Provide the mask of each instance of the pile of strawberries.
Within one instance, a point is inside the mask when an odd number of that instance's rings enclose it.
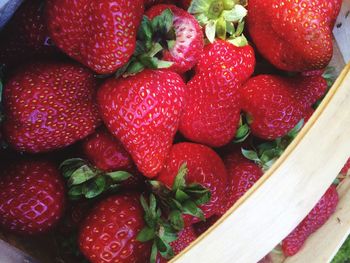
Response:
[[[0,224],[3,229],[23,235],[36,235],[53,231],[62,244],[73,248],[76,243],[83,256],[91,262],[166,262],[185,248],[227,211],[263,174],[283,152],[309,118],[328,89],[324,72],[332,56],[332,30],[341,5],[341,0],[283,1],[261,0],[237,1],[233,0],[100,0],[26,0],[0,34],[0,60],[3,86],[1,138],[6,148],[1,150],[0,205]],[[334,211],[338,202],[338,194],[333,184],[306,218],[281,244],[286,257],[297,253],[309,235],[322,226]]]

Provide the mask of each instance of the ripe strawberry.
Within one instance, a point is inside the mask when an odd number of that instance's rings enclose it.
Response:
[[[225,193],[226,200],[226,204],[222,206],[218,214],[222,215],[234,205],[258,180],[262,177],[263,173],[262,169],[255,163],[245,158],[241,153],[240,149],[225,157],[224,161],[228,174],[228,181]]]
[[[197,239],[197,236],[192,226],[190,226],[185,228],[180,232],[178,234],[178,238],[174,241],[170,243],[171,246],[175,255],[179,254],[181,252],[189,246],[193,241]],[[162,257],[157,256],[157,263],[164,263],[168,262],[167,260]]]
[[[333,54],[332,39],[332,29],[341,6],[342,0],[334,0],[330,1],[326,0],[288,1],[283,0],[278,2],[271,0],[266,1],[254,0],[250,0],[248,7],[248,28],[253,41],[262,55],[278,68],[283,70],[299,72],[326,68]]]
[[[252,134],[263,139],[272,140],[283,136],[293,129],[303,117],[304,113],[304,106],[295,99],[295,94],[293,91],[293,81],[276,76],[270,75],[259,75],[246,82],[242,89],[240,89],[243,110],[248,114]]]
[[[228,41],[217,39],[214,43],[210,43],[205,46],[200,58],[197,64],[196,69],[197,73],[204,69],[206,69],[215,63],[224,63],[231,66],[238,72],[237,77],[241,81],[245,81],[253,74],[256,62],[253,48],[246,42],[242,43],[241,42],[242,46],[237,46],[233,44]]]
[[[17,11],[12,19],[1,33],[0,36],[0,64],[5,64],[8,66],[13,66],[22,61],[25,61],[34,56],[40,56],[52,54],[56,52],[56,48],[52,45],[51,40],[48,36],[47,29],[43,13],[44,4],[42,0],[33,0],[29,1],[25,1]]]
[[[307,238],[324,224],[334,212],[338,203],[339,199],[336,188],[333,184],[323,196],[321,199],[306,217],[282,242],[282,249],[285,256],[290,256],[294,255],[301,249]]]
[[[137,29],[140,23],[144,9],[143,4],[143,0],[136,0],[132,1],[124,0],[105,0],[96,2],[91,0],[81,0],[73,2],[69,0],[48,0],[46,5],[48,28],[51,36],[56,45],[71,57],[92,69],[99,74],[107,74],[112,73],[126,64],[133,53],[136,45],[136,37]]]
[[[346,175],[350,173],[350,158],[349,158],[344,166],[341,171],[341,174]]]
[[[4,137],[15,150],[33,153],[45,152],[65,147],[85,137],[93,131],[99,123],[98,109],[94,101],[96,84],[96,81],[91,73],[87,70],[78,65],[69,63],[41,62],[29,64],[19,69],[10,79],[5,86],[4,93],[4,109],[6,118],[4,124]]]
[[[193,227],[197,236],[199,236],[203,234],[205,232],[220,219],[221,215],[214,215],[204,221],[200,222],[199,222],[193,225]]]
[[[151,7],[146,13],[138,34],[138,49],[135,54],[136,60],[136,64],[140,64],[144,67],[153,68],[159,68],[166,67],[173,71],[181,73],[188,71],[195,66],[203,50],[204,44],[203,34],[200,26],[195,18],[184,10],[173,5],[163,4],[159,4]],[[135,63],[130,66],[134,68]]]
[[[154,177],[162,169],[164,161],[170,150],[174,136],[177,130],[184,103],[185,84],[180,76],[174,72],[145,70],[145,71],[124,79],[111,79],[106,81],[98,91],[98,102],[102,116],[109,130],[121,141],[125,148],[130,154],[141,173],[148,177]]]
[[[1,226],[8,230],[23,234],[38,234],[49,230],[56,224],[63,214],[65,199],[64,185],[60,175],[56,166],[49,162],[45,161],[22,160],[14,164],[10,165],[1,171],[0,184],[0,222]]]
[[[128,262],[142,263],[150,256],[151,248],[150,243],[143,243],[137,240],[136,238],[141,229],[145,227],[145,222],[143,218],[143,211],[139,200],[141,195],[134,193],[127,193],[129,194],[117,195],[108,198],[102,201],[96,206],[92,210],[83,222],[79,236],[79,243],[80,249],[87,259],[93,263],[121,262],[130,263]]]
[[[226,182],[227,182],[227,173],[223,163],[219,156],[214,151],[207,147],[202,145],[191,143],[179,143],[172,147],[166,163],[163,170],[162,170],[157,178],[158,181],[161,182],[170,189],[175,188],[174,183],[177,178],[178,173],[183,164],[187,164],[188,171],[184,179],[189,186],[194,183],[201,185],[210,191],[211,198],[209,202],[199,206],[202,211],[205,218],[208,218],[217,213],[220,208],[224,194]],[[188,215],[184,215],[185,225],[189,225],[199,221],[199,218]]]
[[[179,6],[185,10],[188,10],[191,4],[192,0],[180,0],[179,2]]]
[[[239,124],[241,107],[240,102],[240,98],[238,90],[240,86],[238,82],[237,74],[232,67],[228,67],[224,64],[214,64],[206,69],[202,69],[200,73],[196,74],[187,84],[186,103],[183,114],[181,118],[179,130],[186,138],[192,141],[208,145],[212,147],[219,147],[224,145],[231,141],[235,136]]]

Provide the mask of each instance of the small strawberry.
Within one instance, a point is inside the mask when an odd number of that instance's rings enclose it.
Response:
[[[5,64],[8,66],[14,66],[20,62],[25,61],[35,56],[41,56],[53,54],[57,51],[48,35],[48,33],[44,17],[44,4],[42,0],[30,0],[23,3],[17,11],[14,16],[0,34],[0,64]]]
[[[335,211],[337,205],[339,200],[338,194],[335,186],[333,184],[327,191],[316,205],[311,211],[304,219],[282,242],[282,249],[285,256],[290,256],[294,255],[301,249],[308,237],[323,225]]]
[[[278,68],[283,70],[300,72],[304,71],[322,69],[326,67],[333,55],[332,32],[333,27],[341,6],[342,0],[334,0],[330,1],[326,0],[288,1],[279,1],[269,0],[265,1],[255,0],[250,0],[248,7],[248,28],[253,41],[262,55]]]
[[[293,91],[293,80],[285,79],[281,77],[270,75],[259,75],[246,82],[242,89],[240,89],[243,110],[248,114],[248,117],[252,134],[262,139],[271,140],[284,136],[297,125],[299,121],[303,118],[304,112],[304,106],[295,98],[295,94]]]
[[[49,32],[56,45],[72,58],[87,66],[99,74],[109,74],[114,72],[125,65],[135,50],[137,29],[140,23],[144,9],[143,4],[143,0],[136,0],[132,1],[124,0],[105,0],[101,1],[85,0],[74,1],[66,0],[48,0],[46,6],[47,19]]]
[[[5,85],[4,94],[4,109],[5,113],[4,132],[4,137],[15,150],[34,153],[51,151],[68,146],[92,133],[100,122],[98,112],[97,106],[94,101],[96,85],[97,83],[92,74],[87,70],[76,64],[60,62],[38,62],[23,66],[13,75]]]
[[[207,44],[204,49],[198,62],[196,68],[197,73],[201,71],[202,69],[206,69],[215,63],[224,63],[231,66],[238,72],[237,77],[241,81],[245,81],[253,74],[256,62],[253,48],[249,45],[247,41],[240,42],[240,46],[238,46],[233,42],[229,40],[224,41],[224,40],[217,39],[215,42]]]
[[[140,195],[135,193],[127,193],[129,194],[116,195],[108,198],[102,201],[96,206],[92,210],[85,219],[80,230],[79,239],[79,243],[80,249],[87,259],[93,263],[105,263],[110,262],[131,263],[129,262],[141,263],[145,262],[150,256],[151,250],[151,243],[147,242],[143,243],[136,239],[138,234],[146,225],[144,219],[144,215],[142,207],[140,203]]]
[[[1,171],[0,184],[0,223],[2,227],[8,230],[26,235],[43,233],[51,229],[56,224],[63,214],[65,199],[65,194],[64,185],[57,168],[54,164],[45,161],[21,160],[15,164],[11,164]]]
[[[349,175],[350,173],[350,158],[349,158],[344,166],[341,171],[341,174],[344,175]]]
[[[111,79],[106,81],[98,91],[98,102],[103,119],[109,130],[121,141],[125,148],[130,154],[141,173],[148,177],[155,177],[160,170],[161,170],[172,145],[173,139],[178,128],[180,118],[184,104],[185,85],[181,77],[176,73],[169,71],[160,71],[145,70],[135,75],[124,79]]]
[[[247,159],[242,155],[240,150],[235,152],[225,157],[224,161],[228,174],[228,181],[225,193],[226,200],[226,204],[221,207],[221,211],[218,213],[221,215],[225,213],[262,177],[263,173],[262,169],[258,165],[251,161]]]
[[[208,218],[215,214],[219,211],[223,199],[227,177],[227,173],[222,160],[214,151],[207,147],[202,145],[191,143],[180,143],[173,146],[163,169],[157,178],[157,180],[165,185],[169,189],[176,191],[175,199],[180,204],[182,203],[182,212],[188,215],[184,216],[185,225],[189,225],[199,221],[201,217]],[[188,198],[194,196],[198,193],[203,195],[194,201]],[[210,201],[208,202],[207,194],[208,190],[210,195]],[[198,185],[205,188],[198,191]],[[195,207],[199,204],[199,209]],[[184,164],[186,168],[183,170]]]
[[[203,34],[200,26],[194,17],[182,9],[173,5],[165,4],[153,5],[146,13],[140,27],[138,34],[136,51],[126,71],[130,73],[138,72],[145,68],[150,68],[154,69],[161,68],[167,68],[181,74],[193,68],[197,62],[200,55],[203,50],[204,44]]]

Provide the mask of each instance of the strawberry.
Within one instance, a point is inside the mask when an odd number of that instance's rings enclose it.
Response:
[[[176,73],[168,71],[160,71],[145,70],[135,75],[124,79],[110,79],[106,81],[98,91],[98,102],[101,113],[105,123],[110,131],[118,138],[130,154],[141,173],[148,177],[155,177],[162,168],[166,158],[170,150],[174,136],[177,130],[184,103],[184,99],[185,85],[181,77]]]
[[[85,219],[80,230],[79,237],[79,243],[80,249],[87,259],[93,263],[114,262],[127,263],[131,262],[140,263],[144,262],[150,255],[151,247],[149,242],[142,243],[136,239],[138,234],[146,225],[144,220],[142,207],[139,200],[140,195],[135,193],[127,193],[129,194],[115,195],[103,200],[96,206],[92,210]]]
[[[225,193],[226,199],[226,204],[221,207],[221,211],[218,213],[221,215],[225,213],[262,177],[263,173],[262,169],[258,165],[251,161],[247,159],[242,155],[240,150],[232,153],[225,157],[224,161],[228,174],[228,182]]]
[[[138,33],[137,46],[138,47],[126,71],[130,73],[138,72],[145,68],[150,68],[154,69],[161,68],[167,68],[180,74],[188,71],[195,66],[200,55],[203,50],[204,44],[203,34],[200,26],[195,18],[184,10],[173,5],[165,4],[159,4],[151,7],[145,14]]]
[[[33,153],[44,152],[50,151],[68,146],[92,133],[99,123],[99,119],[97,107],[93,99],[95,95],[96,81],[91,73],[87,70],[78,65],[70,63],[57,62],[38,62],[23,66],[11,77],[5,86],[4,93],[4,109],[6,118],[4,124],[4,137],[15,150]]]
[[[193,213],[189,213],[195,206],[192,201],[186,199],[186,201],[183,205],[186,214],[184,217],[185,225],[189,225],[199,221],[201,217],[208,218],[217,213],[220,208],[224,194],[226,182],[227,182],[227,173],[223,162],[220,158],[214,151],[207,147],[202,145],[191,143],[181,143],[173,145],[164,168],[156,179],[170,189],[177,189],[185,192],[187,196],[191,194],[191,187],[194,184],[198,184],[205,188],[205,190],[210,192],[210,201],[199,206],[200,212],[197,208],[196,216],[193,216]],[[185,163],[187,167],[186,175],[179,180],[178,174],[182,173],[182,168]],[[180,185],[185,183],[189,184],[187,188],[177,187]]]
[[[335,211],[337,205],[339,200],[338,193],[337,194],[336,186],[332,185],[326,192],[317,204],[298,226],[282,241],[282,249],[285,256],[290,256],[294,255],[301,249],[307,238],[324,224]]]
[[[185,10],[188,10],[191,4],[192,0],[180,0],[179,2],[179,6]]]
[[[253,48],[249,45],[247,41],[241,42],[239,46],[230,42],[230,40],[226,41],[218,39],[214,43],[210,43],[206,45],[197,64],[196,68],[196,72],[200,72],[202,69],[206,69],[210,66],[215,63],[224,63],[233,67],[238,72],[237,77],[241,81],[245,81],[253,74],[256,62]]]
[[[342,0],[334,0],[330,1],[326,0],[288,1],[283,0],[278,2],[271,0],[266,1],[254,0],[250,0],[248,7],[248,29],[253,41],[261,54],[279,69],[298,72],[321,69],[325,68],[329,63],[333,53],[332,40],[332,29],[341,6]]]
[[[349,158],[344,166],[341,171],[341,174],[346,175],[350,173],[350,158]]]
[[[259,75],[247,81],[240,91],[242,100],[242,105],[243,109],[248,115],[248,117],[252,134],[263,139],[272,140],[283,136],[293,129],[303,117],[304,113],[304,106],[296,100],[295,96],[293,80],[284,79],[280,77],[271,75]]]
[[[99,74],[109,74],[114,72],[125,65],[135,50],[137,29],[140,23],[144,9],[143,4],[143,0],[136,0],[132,1],[124,0],[105,0],[96,2],[91,0],[81,0],[72,2],[68,0],[48,0],[46,6],[47,19],[49,32],[56,45],[72,58],[87,66]]]
[[[0,35],[0,64],[5,64],[8,66],[13,66],[34,56],[39,56],[53,54],[57,51],[48,35],[48,31],[46,25],[43,12],[44,4],[42,0],[32,0],[26,1],[20,7]]]
[[[220,219],[221,215],[214,215],[204,221],[200,222],[199,222],[193,225],[193,227],[197,236],[199,236],[203,234],[205,232]]]
[[[1,170],[0,185],[0,223],[2,227],[8,230],[27,235],[43,233],[51,229],[56,224],[63,214],[65,199],[64,185],[60,175],[56,166],[48,161],[21,160]]]

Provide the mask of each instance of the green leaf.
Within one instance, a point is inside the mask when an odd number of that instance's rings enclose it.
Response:
[[[227,39],[228,42],[238,47],[242,47],[248,45],[248,41],[244,35],[243,35],[236,37]],[[249,122],[247,123],[251,123],[252,120],[249,121],[251,122],[247,121]]]
[[[105,190],[106,182],[105,177],[101,176],[97,177],[97,178],[85,185],[83,185],[83,193],[86,198],[90,199],[94,198],[99,195]]]
[[[86,163],[83,159],[77,158],[72,158],[74,159],[70,159],[63,161],[59,167],[59,168],[65,178],[69,178],[73,174],[75,170],[82,166],[86,164]]]
[[[235,5],[233,9],[229,10],[224,10],[223,12],[223,16],[226,21],[233,22],[237,22],[242,21],[242,20],[247,14],[247,9],[242,6],[243,5]]]
[[[235,37],[236,35],[237,37],[243,34],[245,23],[244,21],[240,22],[239,22],[235,33]]]
[[[242,152],[243,156],[250,160],[257,162],[260,162],[260,159],[258,155],[255,151],[251,150],[247,150],[242,148]]]
[[[83,194],[82,187],[83,186],[79,185],[77,186],[73,186],[73,187],[69,189],[68,194],[69,198],[73,200],[79,199]]]
[[[173,14],[171,10],[169,9],[165,9],[160,15],[155,17],[151,22],[153,32],[156,32],[162,34],[169,32],[170,30],[173,26]]]
[[[218,19],[216,25],[216,36],[221,39],[225,40],[226,38],[226,31],[227,33],[226,23],[225,19],[222,17]]]
[[[206,36],[210,43],[213,43],[215,39],[216,31],[216,22],[218,21],[214,20],[212,20],[207,23],[209,24],[206,24],[205,28],[205,32]]]
[[[92,170],[89,166],[85,164],[74,171],[71,175],[68,181],[68,186],[77,185],[84,183],[91,179],[97,175],[95,171]]]
[[[178,210],[172,210],[169,215],[169,219],[172,226],[175,230],[179,231],[183,229],[184,227],[184,221],[182,215],[182,213]]]
[[[158,237],[155,238],[155,239],[158,250],[158,251],[163,258],[167,259],[171,259],[174,255],[174,253],[172,247],[166,242],[160,238]]]
[[[152,36],[153,32],[152,28],[152,24],[148,17],[147,16],[143,16],[143,18],[141,22],[141,24],[138,31],[137,38],[138,39],[145,41],[145,42],[150,41],[152,40]]]
[[[188,11],[190,14],[196,14],[205,13],[209,10],[210,4],[214,1],[206,0],[192,0],[190,5]]]
[[[110,172],[105,174],[110,177],[113,181],[114,182],[122,182],[126,180],[131,177],[133,176],[129,173],[125,171],[116,171],[114,172]]]
[[[250,128],[248,124],[244,124],[242,125],[238,128],[234,142],[235,143],[239,143],[244,141],[249,137],[250,133]]]
[[[185,192],[180,189],[177,189],[175,193],[175,196],[176,200],[180,202],[180,203],[185,201],[186,200],[190,199],[190,196],[185,193]]]
[[[135,61],[131,63],[127,69],[126,73],[133,75],[131,74],[135,74],[141,72],[145,68],[143,64],[139,61]]]
[[[173,49],[175,47],[176,41],[174,40],[167,40],[167,46],[169,50]]]
[[[154,229],[153,229],[149,227],[146,227],[142,229],[138,234],[136,238],[138,241],[142,242],[146,242],[154,239],[155,235]]]
[[[185,187],[186,183],[186,182],[185,178],[188,172],[187,163],[183,162],[178,171],[178,173],[175,178],[172,188],[173,190],[182,189]]]
[[[192,200],[187,200],[183,205],[183,212],[186,214],[191,215],[195,217],[199,218],[204,221],[205,219],[203,212],[195,203],[196,202],[190,201]]]
[[[157,256],[158,254],[158,250],[157,245],[155,239],[152,245],[150,259],[150,263],[156,263]]]
[[[174,63],[174,62],[167,61],[163,60],[158,60],[157,70],[158,69],[163,69],[171,67]]]
[[[301,119],[298,123],[288,134],[288,136],[292,137],[294,139],[298,134],[301,130],[304,125],[305,121],[304,123],[304,119]]]
[[[159,53],[159,52],[163,50],[163,48],[160,43],[155,43],[152,47],[150,51],[146,54],[148,55],[146,56],[153,57]]]

